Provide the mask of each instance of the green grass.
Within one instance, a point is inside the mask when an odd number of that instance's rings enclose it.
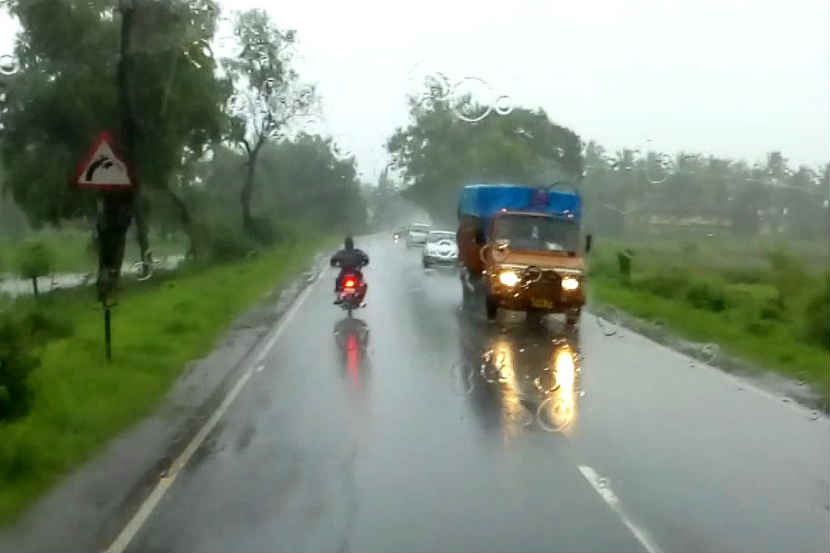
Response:
[[[0,522],[7,523],[62,476],[89,457],[103,444],[131,423],[151,412],[188,361],[207,354],[233,318],[259,301],[267,291],[306,268],[316,247],[333,244],[332,239],[308,236],[295,245],[276,247],[251,259],[217,266],[184,268],[173,276],[132,284],[126,287],[113,311],[113,358],[111,364],[104,361],[101,308],[93,301],[92,290],[59,291],[40,299],[72,327],[72,336],[47,342],[40,350],[41,365],[30,376],[34,399],[31,410],[21,419],[0,424]],[[15,307],[25,311],[35,300],[27,298]]]
[[[661,322],[675,333],[690,340],[718,343],[726,353],[748,360],[758,366],[807,383],[821,396],[825,410],[829,402],[830,372],[828,368],[830,353],[813,338],[815,322],[807,317],[808,307],[827,285],[826,266],[816,260],[826,260],[826,244],[798,244],[782,250],[782,244],[758,239],[742,244],[738,241],[726,242],[679,243],[659,240],[644,242],[624,242],[616,240],[598,240],[590,260],[590,292],[593,300],[615,306],[637,317]],[[615,254],[626,247],[633,248],[634,252],[630,281],[620,277]],[[785,257],[768,256],[769,251],[785,251]]]
[[[97,253],[90,249],[91,232],[86,232],[76,229],[48,229],[28,234],[22,238],[11,239],[0,237],[0,272],[8,272],[16,274],[18,270],[18,254],[21,242],[29,239],[42,241],[54,255],[53,273],[83,273],[97,270]],[[151,251],[156,259],[167,255],[184,254],[187,248],[187,238],[180,233],[167,238],[160,236],[150,236]],[[124,262],[130,264],[139,260],[140,256],[137,241],[128,237]]]

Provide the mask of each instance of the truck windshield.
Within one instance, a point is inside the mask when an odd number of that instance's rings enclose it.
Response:
[[[573,252],[577,250],[579,238],[579,228],[575,222],[542,216],[518,215],[504,215],[497,218],[494,224],[493,239],[498,240],[509,240],[511,249]]]

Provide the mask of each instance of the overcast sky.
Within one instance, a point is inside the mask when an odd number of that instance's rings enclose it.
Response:
[[[781,149],[791,162],[815,165],[830,160],[830,2],[826,0],[687,1],[631,0],[612,2],[421,0],[417,2],[304,0],[300,1],[234,0],[222,3],[227,8],[261,7],[267,9],[280,27],[297,29],[301,59],[296,62],[304,78],[316,83],[323,98],[327,129],[356,154],[360,169],[372,181],[386,162],[383,141],[396,127],[407,123],[405,96],[414,73],[441,71],[454,81],[468,76],[486,80],[496,95],[507,94],[518,105],[544,108],[554,121],[572,128],[585,140],[595,139],[609,148],[644,145],[646,141],[668,151],[686,150],[758,160],[769,150]],[[8,22],[0,26],[0,54],[9,49]]]

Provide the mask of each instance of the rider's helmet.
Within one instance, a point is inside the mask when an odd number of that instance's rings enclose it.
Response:
[[[345,247],[346,250],[350,250],[354,249],[354,244],[353,240],[351,236],[347,236],[345,239],[344,243]]]

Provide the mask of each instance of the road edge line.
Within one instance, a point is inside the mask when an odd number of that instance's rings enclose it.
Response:
[[[583,476],[602,499],[618,516],[624,524],[648,553],[662,553],[662,551],[648,532],[644,529],[632,522],[622,509],[619,499],[610,487],[606,484],[601,483],[602,478],[592,467],[585,465],[578,465],[578,469]]]
[[[322,269],[317,274],[313,281],[296,297],[291,307],[285,313],[270,336],[264,343],[255,359],[242,374],[214,412],[191,440],[185,449],[171,464],[167,474],[158,481],[151,492],[142,502],[138,509],[104,553],[123,553],[143,526],[174,482],[180,472],[217,424],[250,379],[256,367],[264,361],[288,324],[294,317],[326,271]]]

